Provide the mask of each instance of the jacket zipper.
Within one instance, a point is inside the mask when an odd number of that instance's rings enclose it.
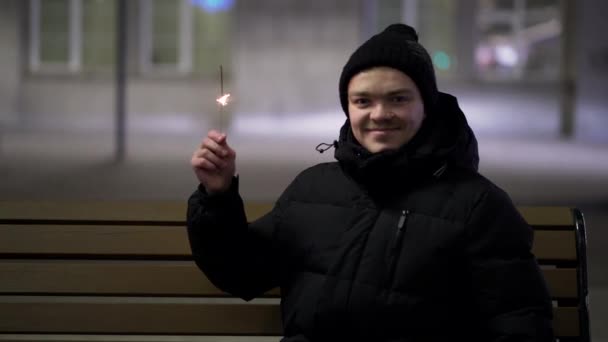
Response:
[[[389,273],[387,279],[387,287],[390,287],[396,270],[396,265],[398,257],[401,247],[401,242],[402,238],[405,228],[405,224],[410,213],[409,210],[403,210],[398,220],[396,232],[394,241],[393,241],[389,258]]]

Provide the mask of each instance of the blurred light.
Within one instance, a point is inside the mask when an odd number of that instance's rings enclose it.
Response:
[[[451,64],[451,59],[449,55],[446,52],[442,51],[437,51],[433,56],[433,61],[436,67],[441,70],[447,70],[450,68]]]
[[[191,0],[192,4],[199,7],[205,11],[209,13],[215,13],[230,10],[234,5],[234,0]]]
[[[475,58],[477,62],[477,64],[483,68],[487,68],[488,67],[492,64],[494,60],[494,56],[491,48],[487,46],[481,45],[479,46],[478,46],[475,52]]]
[[[518,63],[519,57],[517,52],[513,46],[505,44],[495,46],[496,58],[497,62],[502,65],[510,67],[514,67]]]

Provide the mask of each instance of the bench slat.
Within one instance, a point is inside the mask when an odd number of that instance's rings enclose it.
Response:
[[[52,220],[84,220],[147,221],[185,221],[186,205],[185,201],[51,201],[0,201],[0,221],[10,219]],[[519,206],[518,210],[531,226],[573,226],[573,220],[571,210],[566,207]],[[248,201],[245,208],[249,219],[254,220],[270,210],[273,204],[269,202]]]
[[[70,303],[34,302],[26,301],[22,303],[4,302],[0,299],[0,331],[7,333],[92,333],[115,334],[190,334],[213,335],[231,334],[238,335],[279,335],[281,330],[280,324],[281,320],[279,307],[275,305],[239,304],[196,304],[138,303]]]
[[[3,276],[0,286],[0,293],[33,293],[66,294],[131,295],[198,296],[221,296],[225,294],[217,289],[192,262],[148,261],[93,262],[56,260],[51,262],[39,261],[0,261],[0,272]]]
[[[131,334],[184,334],[219,335],[223,334],[246,335],[280,335],[280,310],[278,305],[228,304],[149,304],[127,303],[122,304],[90,303],[67,303],[25,302],[21,303],[9,302],[2,302],[0,297],[0,331],[7,333],[76,333]],[[554,309],[554,328],[556,336],[561,337],[578,336],[579,332],[577,307],[559,307]]]
[[[74,294],[126,295],[199,296],[223,296],[227,295],[215,288],[192,261],[104,261],[73,261],[58,260],[52,261],[0,261],[0,272],[3,276],[0,286],[0,293]],[[576,269],[542,269],[554,299],[577,298]],[[278,296],[279,290],[273,290],[267,295]]]
[[[579,321],[578,308],[574,307],[560,307],[554,308],[554,312],[553,325],[554,333],[556,337],[575,337],[580,335],[580,326]]]
[[[64,220],[100,220],[133,221],[147,220],[152,221],[183,221],[186,213],[186,205],[185,200],[183,202],[177,201],[0,201],[0,219]]]
[[[534,242],[532,251],[541,264],[543,260],[550,260],[573,261],[577,261],[576,246],[576,239],[574,231],[548,231],[538,230],[534,232]]]
[[[155,255],[178,256],[190,256],[191,254],[185,227],[141,226],[81,225],[0,225],[0,254],[49,254],[64,255],[68,254],[97,255],[113,254],[126,255]]]
[[[527,222],[532,226],[570,227],[574,228],[574,222],[571,209],[568,207],[533,206],[535,207],[523,206],[519,206],[518,209]]]
[[[184,201],[64,201],[0,201],[0,220],[75,220],[98,221],[136,221],[181,222],[185,220],[187,204],[185,198]],[[245,208],[248,219],[253,221],[272,209],[273,204],[268,202],[262,202],[248,201]]]
[[[194,335],[113,335],[75,334],[0,334],[0,341],[5,342],[280,342],[281,336],[241,336],[227,335],[222,336],[210,335],[204,336]]]
[[[562,269],[542,269],[543,274],[548,286],[550,294],[553,299],[574,299],[578,298],[577,272],[575,268],[566,268]]]
[[[65,255],[72,254],[89,255],[160,255],[186,257],[191,255],[185,227],[81,225],[0,225],[0,254],[42,254]],[[536,230],[535,235],[533,252],[538,259],[545,260],[558,260],[571,261],[576,260],[575,236],[573,231],[551,231]]]
[[[0,261],[0,272],[3,276],[0,286],[0,293],[25,294],[36,293],[41,294],[114,295],[203,296],[215,297],[227,295],[215,287],[203,274],[192,261],[68,261],[64,260],[44,261]],[[279,295],[279,290],[274,290],[267,295],[275,297]]]

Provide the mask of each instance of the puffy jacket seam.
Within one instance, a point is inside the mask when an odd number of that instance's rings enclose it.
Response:
[[[298,204],[319,205],[329,206],[334,207],[346,209],[351,209],[355,207],[356,207],[355,202],[353,202],[353,205],[349,206],[328,202],[319,202],[309,201],[296,199],[292,199],[289,201]],[[366,208],[373,209],[375,209],[371,207],[367,207],[366,205]]]
[[[471,223],[473,216],[485,202],[489,195],[490,190],[489,189],[485,189],[473,206],[467,216],[464,222],[465,226],[465,230],[467,238],[471,239],[473,232],[471,231],[473,228],[471,224]]]
[[[416,210],[410,210],[411,215],[427,217],[428,218],[440,220],[440,221],[452,224],[464,224],[468,221],[464,220],[450,219],[436,215],[431,214],[423,212]]]

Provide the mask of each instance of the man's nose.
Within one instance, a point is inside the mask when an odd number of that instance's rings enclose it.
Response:
[[[381,121],[382,120],[386,120],[390,119],[393,115],[390,110],[387,106],[381,103],[377,103],[373,108],[370,114],[370,119],[375,120]]]

